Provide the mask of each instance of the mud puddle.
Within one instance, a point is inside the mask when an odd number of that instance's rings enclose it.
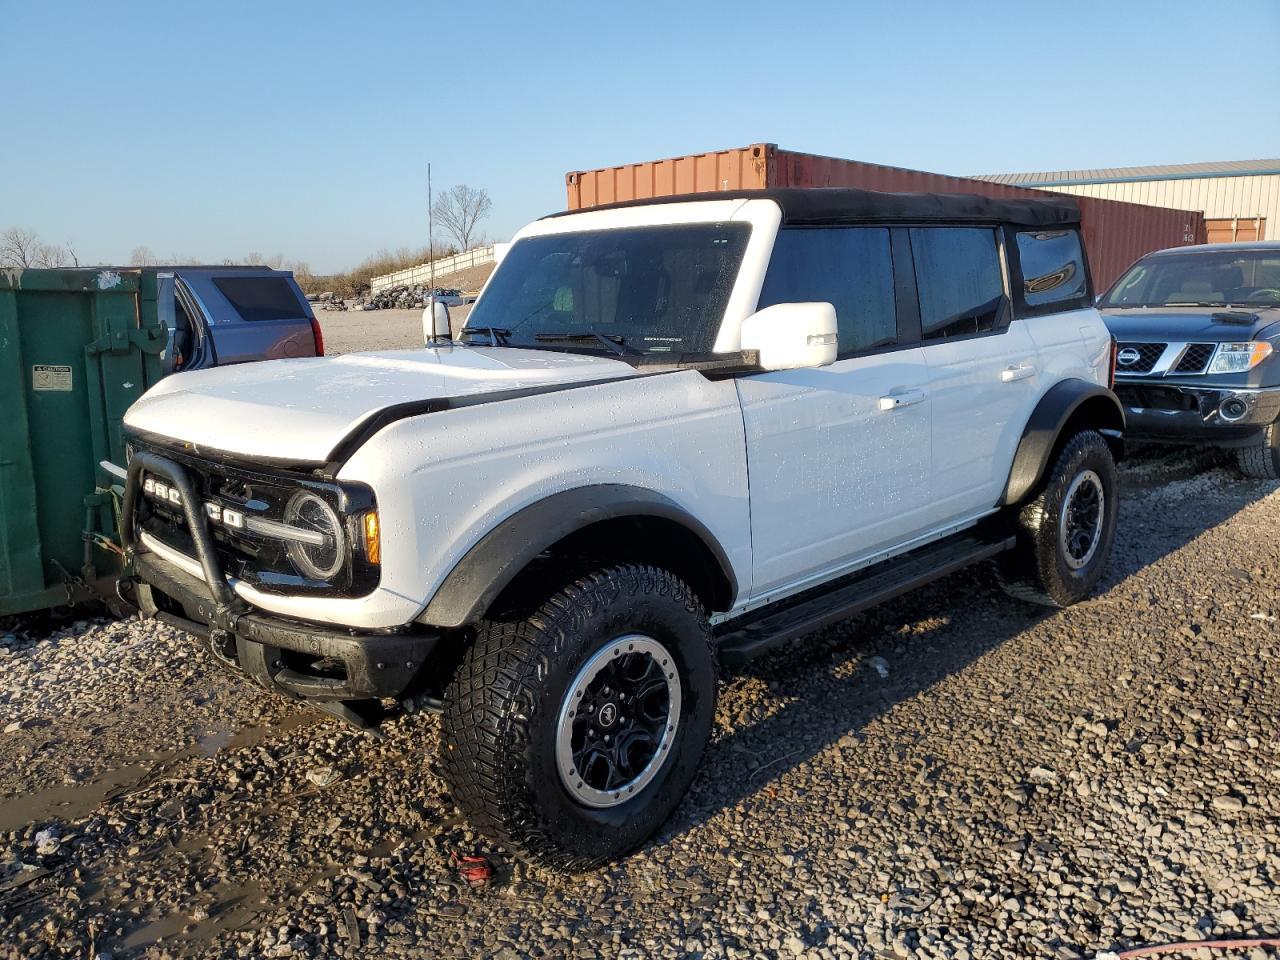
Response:
[[[0,833],[18,830],[31,824],[55,819],[70,822],[89,815],[104,801],[122,789],[138,782],[153,768],[150,764],[137,764],[111,770],[90,781],[56,787],[0,801]]]
[[[17,831],[32,824],[53,820],[73,822],[89,815],[101,805],[124,792],[158,778],[170,767],[192,758],[210,759],[222,752],[257,746],[325,718],[298,709],[287,714],[275,723],[237,728],[216,728],[200,736],[193,746],[178,750],[158,753],[127,762],[118,767],[96,773],[87,781],[54,787],[0,800],[0,832]]]
[[[268,893],[255,881],[250,880],[240,884],[220,883],[210,890],[212,903],[201,912],[198,920],[193,916],[194,908],[175,911],[160,918],[143,924],[125,936],[120,946],[127,951],[175,939],[192,945],[207,942],[225,931],[241,929],[251,924],[254,918],[268,902]]]

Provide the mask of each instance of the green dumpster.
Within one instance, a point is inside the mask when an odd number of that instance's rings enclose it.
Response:
[[[161,357],[168,335],[157,314],[155,271],[98,269],[0,270],[0,616],[82,601],[98,591],[110,594],[113,581],[121,569],[112,478],[98,465],[105,460],[123,465],[122,417],[128,406],[161,377]]]

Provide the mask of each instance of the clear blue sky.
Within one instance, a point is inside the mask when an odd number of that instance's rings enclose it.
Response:
[[[1279,0],[1082,2],[879,0],[819,3],[602,2],[364,2],[74,3],[0,0],[0,75],[5,149],[0,154],[0,226],[32,227],[48,242],[73,241],[84,261],[123,261],[138,244],[163,255],[215,260],[255,251],[308,261],[317,272],[348,267],[376,249],[425,243],[425,163],[431,159],[437,189],[461,182],[488,189],[495,205],[485,232],[503,239],[529,219],[563,207],[565,171],[770,141],[791,149],[953,173],[1280,157],[1280,4]]]

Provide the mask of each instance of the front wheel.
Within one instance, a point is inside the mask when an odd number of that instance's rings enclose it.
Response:
[[[512,622],[484,621],[445,697],[443,769],[454,801],[477,829],[530,863],[558,870],[581,871],[619,857],[641,843],[664,822],[687,790],[709,736],[715,708],[717,675],[707,616],[694,592],[671,573],[654,567],[626,565],[597,571],[556,592],[531,615]]]
[[[1238,468],[1244,476],[1253,479],[1275,480],[1280,478],[1280,421],[1269,425],[1264,432],[1262,443],[1253,446],[1238,448],[1236,452]]]
[[[1001,586],[1013,597],[1054,607],[1066,607],[1088,596],[1102,577],[1113,543],[1117,518],[1118,496],[1117,472],[1113,456],[1104,438],[1097,431],[1087,430],[1073,436],[1061,450],[1038,496],[1019,510],[1016,523],[1017,546],[1001,558],[997,568]]]

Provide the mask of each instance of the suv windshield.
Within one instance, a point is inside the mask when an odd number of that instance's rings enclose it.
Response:
[[[655,353],[699,354],[711,352],[750,233],[750,225],[738,223],[709,223],[626,228],[528,237],[514,244],[468,318],[462,334],[509,346],[589,350],[624,355]]]
[[[1280,305],[1280,250],[1239,250],[1167,255],[1148,257],[1133,266],[1111,289],[1100,304],[1104,307],[1174,306],[1178,305],[1263,307]]]

